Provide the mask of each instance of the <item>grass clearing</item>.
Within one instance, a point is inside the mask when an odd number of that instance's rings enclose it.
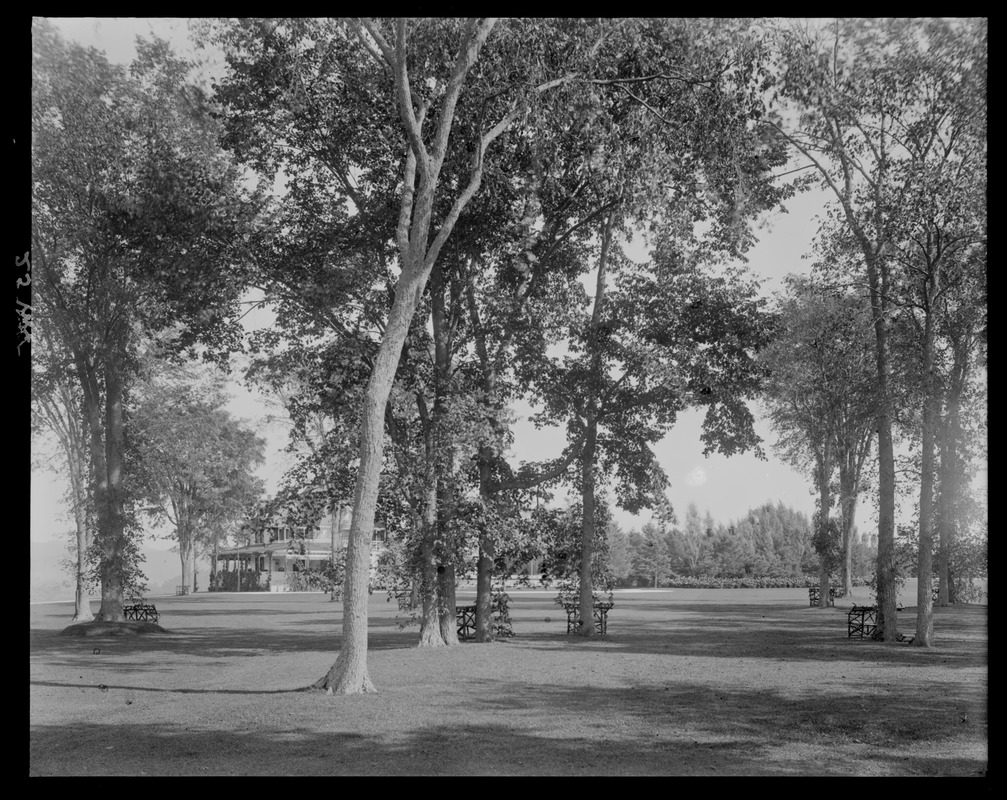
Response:
[[[320,594],[205,594],[155,599],[166,635],[61,637],[72,614],[71,603],[30,606],[30,775],[984,775],[988,764],[987,606],[936,608],[934,648],[847,639],[845,614],[857,595],[829,609],[809,608],[805,589],[621,591],[616,593],[607,636],[591,641],[566,636],[565,616],[549,592],[511,591],[515,638],[491,644],[417,650],[417,629],[399,630],[394,606],[377,593],[371,598],[369,669],[378,694],[337,698],[300,691],[327,671],[338,652],[341,608]],[[900,629],[912,632],[916,609],[907,606],[900,614]]]

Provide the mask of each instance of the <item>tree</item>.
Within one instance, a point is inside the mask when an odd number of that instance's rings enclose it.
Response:
[[[884,641],[898,641],[894,553],[896,484],[893,431],[892,362],[890,332],[899,287],[893,259],[895,242],[908,231],[899,218],[927,173],[926,163],[946,148],[947,142],[935,135],[948,117],[948,107],[961,92],[971,98],[978,62],[974,42],[985,42],[985,21],[880,19],[876,20],[839,20],[803,29],[794,23],[779,32],[782,77],[778,89],[792,103],[793,123],[779,116],[768,121],[815,169],[815,175],[832,192],[838,204],[837,222],[857,246],[865,275],[875,333],[877,416],[879,467],[878,602],[883,619]]]
[[[980,297],[979,286],[974,286],[971,293],[963,292],[961,298],[945,295],[949,313],[942,314],[941,337],[947,344],[943,357],[942,381],[943,409],[938,424],[937,436],[939,453],[938,488],[936,515],[940,542],[938,552],[939,604],[955,603],[952,574],[959,571],[952,558],[958,539],[968,537],[970,525],[980,515],[969,500],[969,491],[975,462],[981,451],[981,444],[985,439],[986,399],[983,385],[979,380],[984,362],[985,299]]]
[[[129,465],[126,434],[138,343],[144,333],[171,330],[163,339],[177,354],[201,340],[213,340],[216,352],[226,352],[236,342],[235,275],[224,268],[255,208],[240,192],[236,173],[213,146],[213,127],[198,91],[185,85],[186,64],[174,58],[163,41],[137,41],[138,55],[129,73],[111,64],[98,51],[65,44],[46,21],[33,21],[32,131],[33,139],[32,238],[35,292],[47,308],[55,337],[71,356],[88,431],[90,469],[102,598],[99,616],[106,621],[123,621],[122,599],[138,569],[140,528],[126,475]]]
[[[398,209],[389,232],[399,263],[392,303],[372,367],[369,392],[361,419],[361,454],[353,525],[372,525],[371,496],[375,490],[382,443],[380,430],[400,354],[428,278],[463,209],[477,196],[486,170],[488,146],[530,111],[544,129],[548,110],[567,110],[562,96],[547,109],[544,97],[563,86],[571,95],[605,37],[604,23],[560,22],[548,25],[517,20],[502,26],[487,54],[479,55],[494,21],[427,21],[415,27],[403,20],[395,23],[360,21],[321,24],[298,21],[237,25],[223,38],[230,46],[235,84],[253,84],[252,103],[276,110],[267,120],[291,114],[307,119],[312,129],[338,133],[306,141],[311,156],[341,154],[332,170],[338,191],[357,208],[357,218],[349,211],[341,218],[347,229],[357,230],[355,219],[369,222],[372,207],[390,202]],[[366,561],[351,542],[347,578],[348,634],[339,668],[319,684],[327,689],[359,691],[370,687],[365,664],[366,628],[359,577]],[[251,153],[258,165],[268,169],[285,160],[290,139],[275,138],[267,126],[268,148]],[[231,134],[263,130],[258,117],[249,115],[237,120]],[[334,109],[346,109],[331,127],[316,124]],[[250,106],[233,92],[226,100],[241,113]],[[401,176],[401,190],[386,180],[389,174]],[[368,536],[353,535],[350,540],[363,542]],[[478,57],[480,69],[469,74]],[[333,158],[321,159],[331,170]]]
[[[155,519],[165,519],[173,525],[181,562],[183,585],[195,592],[193,573],[197,543],[202,541],[211,546],[217,533],[240,520],[262,492],[262,481],[251,473],[262,462],[265,441],[223,410],[226,399],[219,386],[201,384],[188,376],[179,379],[177,374],[171,378],[155,379],[138,388],[139,399],[134,415],[132,433],[144,500],[152,505],[148,510]]]
[[[839,467],[842,532],[843,581],[849,591],[851,584],[847,558],[861,473],[870,448],[876,411],[873,379],[868,358],[870,343],[863,338],[868,326],[864,306],[856,295],[824,289],[809,281],[793,278],[788,285],[789,294],[779,299],[777,313],[779,322],[776,340],[763,354],[763,361],[770,373],[765,401],[773,427],[778,432],[777,450],[795,466],[810,468],[819,494],[816,545],[821,545],[820,602],[824,608],[828,600],[831,541],[829,515],[832,503],[833,472]]]
[[[582,620],[594,620],[594,604],[602,600],[599,591],[608,593],[610,599],[614,581],[608,565],[608,558],[606,530],[612,518],[604,500],[600,499],[594,514],[599,523],[596,529],[596,540],[591,544],[595,556],[591,561],[593,569],[591,577],[592,594],[590,615],[584,617],[579,611],[580,583],[582,579],[583,511],[576,503],[562,509],[538,509],[534,515],[539,529],[540,550],[542,554],[541,577],[544,585],[557,584],[560,590],[557,603],[578,606],[578,617]]]
[[[54,349],[58,347],[46,320],[46,309],[37,301],[33,307],[34,319],[38,322],[32,344],[32,434],[40,436],[46,429],[56,436],[65,461],[63,465],[69,485],[69,501],[75,526],[75,597],[73,623],[93,621],[87,589],[88,557],[93,535],[93,513],[90,507],[88,441],[81,404],[79,385],[75,382],[68,357]]]
[[[436,23],[414,31],[411,43],[409,21],[402,19],[391,27],[368,20],[354,20],[347,25],[357,40],[354,56],[364,51],[378,66],[373,77],[387,94],[389,106],[398,116],[407,145],[401,169],[402,182],[396,238],[401,263],[394,297],[362,403],[359,444],[359,465],[354,493],[352,526],[348,543],[344,611],[344,644],[334,665],[316,685],[330,693],[348,694],[375,690],[366,669],[368,551],[373,528],[382,455],[385,408],[405,338],[428,277],[462,210],[480,187],[485,151],[511,121],[506,115],[482,131],[476,143],[469,177],[459,192],[447,187],[454,199],[451,209],[434,232],[434,203],[440,197],[439,179],[446,155],[458,101],[468,75],[496,20],[469,20],[457,35],[457,46],[452,56],[432,46],[442,42]],[[410,44],[419,65],[410,71]],[[432,130],[432,139],[424,138]]]
[[[591,83],[609,133],[595,189],[607,204],[595,222],[597,241],[592,280],[594,291],[585,311],[568,325],[566,355],[543,364],[528,382],[546,406],[539,420],[567,426],[569,447],[579,447],[576,484],[585,513],[580,615],[589,614],[593,499],[600,473],[614,474],[618,504],[632,511],[653,504],[665,481],[649,447],[673,424],[677,412],[691,404],[707,406],[704,436],[710,448],[732,453],[756,445],[744,399],[754,394],[757,377],[746,366],[761,342],[759,312],[752,288],[735,272],[720,278],[702,268],[742,252],[752,240],[745,221],[786,194],[768,184],[768,170],[780,158],[772,142],[752,136],[746,121],[762,112],[754,87],[762,79],[758,50],[732,29],[720,38],[702,26],[661,20],[642,23],[647,43],[622,62],[626,71]],[[650,229],[654,251],[651,264],[633,265],[622,255],[619,241],[643,226]],[[696,226],[711,219],[706,235],[696,234]],[[667,137],[668,126],[676,128],[677,136]],[[579,633],[594,635],[587,626]]]
[[[940,117],[924,117],[907,147],[914,157],[913,169],[921,173],[903,205],[898,233],[893,239],[893,260],[902,269],[901,282],[906,288],[906,310],[915,332],[913,373],[918,374],[922,409],[920,428],[919,552],[918,613],[915,646],[929,646],[934,636],[931,597],[932,558],[935,518],[934,508],[938,429],[943,396],[939,378],[938,336],[942,315],[953,314],[956,305],[963,320],[976,319],[972,309],[961,312],[961,299],[974,299],[976,283],[986,280],[986,45],[984,25],[954,37],[947,30],[936,38],[935,46],[945,51],[944,59],[964,74],[950,85],[946,73],[923,72],[919,80],[932,84],[932,94],[950,93],[952,98]],[[946,297],[957,294],[961,296],[949,305]]]
[[[607,528],[606,534],[609,557],[609,569],[614,580],[618,582],[627,581],[633,569],[632,558],[628,536],[614,520]]]
[[[705,560],[703,551],[709,549],[706,545],[706,527],[701,520],[698,508],[693,502],[687,508],[685,520],[685,528],[682,532],[681,551],[684,565],[690,575],[697,575],[702,574]]]
[[[278,302],[287,326],[293,309],[309,323],[311,332],[329,338],[324,347],[360,358],[365,367],[356,410],[344,409],[359,430],[367,380],[375,375],[378,363],[392,381],[429,275],[461,209],[468,205],[484,171],[467,153],[462,166],[453,170],[454,149],[463,153],[473,134],[484,150],[500,131],[483,129],[475,122],[460,134],[466,141],[450,145],[457,104],[467,102],[460,89],[493,22],[484,21],[459,28],[457,22],[428,20],[411,33],[405,20],[391,33],[383,24],[363,21],[282,20],[274,22],[247,20],[226,24],[218,35],[228,52],[231,71],[216,91],[224,106],[228,147],[268,179],[280,175],[287,190],[278,233],[266,238],[254,270],[269,302]],[[437,510],[419,486],[409,486],[407,500],[414,508],[417,523]],[[355,676],[349,683],[364,684],[359,638],[350,637]],[[384,425],[396,407],[390,385],[378,413]],[[407,75],[406,40],[419,65]],[[388,49],[386,35],[403,48],[401,54]],[[427,109],[440,109],[438,118],[426,122]],[[432,146],[421,138],[433,129],[436,141]],[[347,604],[359,604],[352,591],[345,593]],[[330,185],[318,179],[322,172],[333,179]],[[368,468],[374,464],[369,456],[359,462]],[[351,545],[351,565],[358,550]]]
[[[649,577],[651,585],[655,588],[666,583],[671,573],[671,560],[665,536],[653,523],[646,523],[641,530],[641,539],[637,551],[637,561],[635,565],[638,574]]]

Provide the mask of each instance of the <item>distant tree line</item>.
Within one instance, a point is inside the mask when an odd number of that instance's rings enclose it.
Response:
[[[752,581],[750,585],[804,585],[818,572],[819,558],[812,544],[812,524],[806,515],[779,502],[752,509],[741,518],[727,523],[715,523],[708,510],[702,517],[695,504],[690,504],[682,525],[658,521],[644,524],[640,530],[621,531],[614,523],[607,532],[610,571],[617,587],[655,587],[697,584],[693,579],[706,578],[729,579],[773,579],[768,581]],[[876,550],[854,537],[852,555],[854,583],[861,585],[869,582]]]

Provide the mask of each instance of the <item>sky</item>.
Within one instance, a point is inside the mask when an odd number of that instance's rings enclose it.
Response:
[[[767,459],[759,460],[753,454],[703,457],[700,438],[701,412],[683,412],[673,430],[656,446],[655,452],[670,481],[668,496],[681,521],[690,503],[695,503],[703,515],[708,510],[715,521],[727,524],[766,502],[781,502],[810,516],[815,508],[809,480],[772,455],[772,431],[753,406]],[[784,275],[808,270],[801,256],[809,252],[817,225],[814,216],[822,210],[824,194],[810,192],[788,202],[789,214],[776,213],[767,219],[768,228],[759,232],[760,242],[747,254],[751,271],[763,279],[763,290],[768,293],[781,288]],[[171,42],[177,51],[190,53],[185,19],[54,19],[64,37],[105,51],[110,60],[127,64],[135,54],[134,37],[154,31]],[[64,537],[71,526],[63,503],[64,485],[49,472],[32,472],[30,539],[40,541]],[[268,439],[267,462],[261,473],[272,489],[291,458],[282,452],[287,436],[282,426],[267,426],[260,397],[235,384],[230,413],[251,423]],[[527,414],[518,409],[513,456],[516,461],[550,459],[559,455],[565,444],[561,431],[538,431],[527,420]],[[638,527],[650,519],[647,513],[638,518],[617,510],[614,517],[624,529]],[[869,530],[870,502],[862,503],[860,530]]]

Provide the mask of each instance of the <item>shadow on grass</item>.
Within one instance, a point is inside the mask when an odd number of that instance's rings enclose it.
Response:
[[[568,648],[595,648],[613,654],[654,654],[733,658],[741,656],[804,661],[869,660],[895,664],[918,665],[923,660],[937,660],[950,667],[973,667],[986,656],[987,606],[962,606],[935,610],[935,647],[921,648],[904,643],[888,644],[868,639],[850,638],[847,633],[847,609],[785,608],[700,604],[657,607],[661,614],[642,615],[640,605],[636,604],[623,618],[615,610],[608,615],[608,635],[591,640],[575,636],[560,637]],[[556,637],[552,633],[519,634],[523,642],[541,642],[542,646],[555,647]],[[900,618],[900,631],[910,633],[915,631],[915,609],[907,609]],[[520,630],[520,620],[515,621],[515,630]]]
[[[922,702],[900,712],[877,705],[866,714],[854,698],[812,698],[806,701],[785,700],[773,693],[682,693],[677,690],[594,694],[554,688],[532,692],[520,686],[520,702],[540,713],[586,712],[595,720],[607,713],[638,715],[648,720],[647,734],[606,738],[583,728],[559,736],[547,728],[540,733],[526,727],[498,722],[405,726],[380,734],[317,730],[292,720],[267,730],[197,730],[170,725],[116,726],[93,723],[30,728],[30,772],[35,775],[92,773],[105,775],[150,774],[195,775],[209,771],[217,775],[648,775],[861,775],[868,760],[880,765],[875,774],[976,775],[986,771],[984,758],[913,756],[911,744],[925,728],[928,739],[940,742],[949,737],[932,723],[955,699],[945,697],[937,707]],[[518,697],[494,685],[495,697],[478,704],[491,710],[511,712]],[[790,747],[815,741],[846,752],[851,758],[824,756],[821,750]],[[321,697],[317,702],[334,706],[343,700]]]
[[[862,660],[911,665],[937,660],[948,667],[970,667],[986,656],[987,606],[939,608],[935,610],[936,646],[928,649],[847,637],[845,609],[794,608],[786,605],[679,604],[671,606],[640,601],[609,613],[608,635],[591,641],[565,634],[565,619],[554,616],[548,631],[534,630],[543,626],[528,615],[551,612],[547,604],[531,609],[525,607],[513,615],[517,639],[525,647],[592,649],[611,654],[644,654],[807,661]],[[326,609],[316,610],[304,603],[280,622],[275,618],[288,612],[241,609],[242,614],[205,608],[173,609],[170,618],[161,618],[167,634],[115,638],[115,651],[119,654],[169,654],[208,657],[256,656],[265,652],[337,652],[341,642],[340,616]],[[102,638],[72,639],[59,636],[59,630],[30,628],[30,650],[33,656],[54,664],[77,666],[92,663],[92,647],[101,646]],[[369,650],[376,651],[415,648],[418,628],[402,629],[390,614],[369,618]],[[915,613],[908,609],[900,620],[900,629],[910,633],[915,627]],[[205,626],[213,617],[225,621],[227,625]]]
[[[583,686],[551,684],[504,684],[494,681],[470,682],[468,702],[492,713],[536,712],[544,715],[569,713],[580,716],[636,718],[636,722],[657,731],[680,725],[712,735],[756,743],[760,741],[815,743],[835,740],[880,746],[905,747],[921,741],[941,741],[959,736],[964,727],[986,725],[986,711],[976,687],[964,684],[943,685],[938,694],[924,677],[912,682],[903,681],[891,688],[850,686],[843,694],[825,692],[801,695],[777,691],[703,686],[691,681],[677,681],[672,673],[661,685],[586,690]]]
[[[164,656],[197,656],[203,658],[253,657],[266,653],[336,653],[341,645],[341,634],[334,625],[327,630],[287,627],[279,629],[244,629],[208,627],[132,637],[94,637],[76,639],[60,636],[58,631],[30,630],[30,650],[34,658],[55,666],[94,666],[95,648],[121,656],[140,654],[151,657]],[[368,633],[368,649],[372,651],[407,649],[415,647],[418,637],[415,629],[402,631],[392,622]],[[147,661],[146,669],[158,669]],[[126,665],[116,664],[117,669]]]

